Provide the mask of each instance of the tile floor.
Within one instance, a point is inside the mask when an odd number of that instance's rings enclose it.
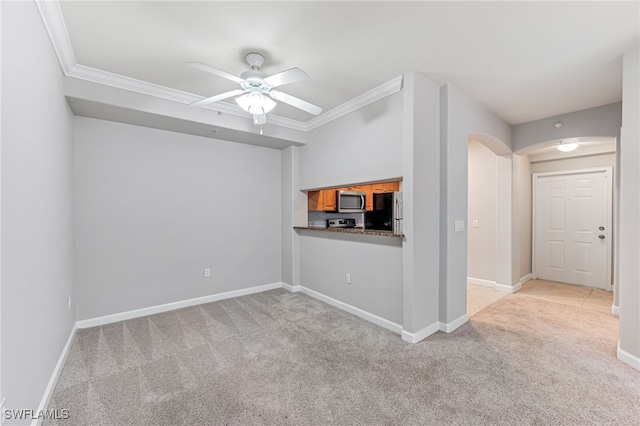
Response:
[[[581,286],[553,282],[541,280],[529,280],[517,294],[557,303],[579,307],[586,309],[600,312],[611,315],[611,306],[613,302],[613,293],[608,291]],[[493,288],[472,284],[468,284],[467,290],[468,298],[468,315],[472,316],[486,307],[508,294],[493,289]]]
[[[482,286],[474,284],[467,284],[467,311],[469,318],[506,295],[507,293],[495,290],[491,287]]]

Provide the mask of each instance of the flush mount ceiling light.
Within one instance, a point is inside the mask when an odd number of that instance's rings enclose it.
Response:
[[[558,150],[564,152],[569,152],[575,150],[578,146],[580,144],[576,143],[569,143],[561,142],[557,147]]]
[[[202,106],[229,98],[236,97],[235,101],[245,111],[253,115],[254,124],[261,125],[266,123],[266,115],[278,104],[274,101],[280,101],[316,116],[322,112],[322,108],[288,94],[272,89],[279,86],[303,80],[309,78],[307,74],[298,68],[294,68],[269,76],[260,70],[264,62],[264,57],[257,53],[248,53],[245,58],[251,67],[251,70],[245,72],[239,77],[201,63],[189,63],[188,65],[230,80],[240,85],[240,88],[195,102],[189,105],[196,106]]]

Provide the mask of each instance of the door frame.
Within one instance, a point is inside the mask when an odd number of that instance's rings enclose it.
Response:
[[[544,177],[564,175],[574,175],[603,172],[607,180],[606,187],[607,217],[607,223],[610,228],[608,233],[610,237],[605,240],[607,257],[606,258],[605,275],[606,281],[604,290],[613,291],[612,278],[612,263],[613,249],[612,238],[614,237],[613,208],[613,167],[609,166],[600,167],[566,170],[550,172],[542,172],[532,173],[532,276],[533,280],[538,278],[537,270],[536,247],[536,222],[537,182],[539,177]]]

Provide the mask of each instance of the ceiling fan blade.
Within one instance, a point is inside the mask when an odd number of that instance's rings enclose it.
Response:
[[[303,100],[279,91],[272,90],[268,93],[272,98],[283,102],[302,110],[314,115],[318,115],[322,112],[322,108]]]
[[[194,68],[199,69],[230,80],[240,84],[244,82],[244,79],[238,77],[226,72],[207,65],[202,63],[196,62],[191,62],[186,64]]]
[[[273,75],[265,78],[264,81],[266,83],[271,87],[275,87],[307,79],[309,78],[309,75],[300,69],[298,68],[293,68]]]
[[[211,97],[200,100],[189,104],[191,106],[201,106],[216,102],[221,100],[242,94],[245,92],[243,89],[238,89],[227,92]]]

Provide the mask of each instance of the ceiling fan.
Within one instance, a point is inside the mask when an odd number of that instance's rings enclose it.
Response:
[[[322,113],[322,108],[273,88],[310,78],[305,72],[298,68],[294,68],[269,76],[259,70],[264,62],[264,56],[257,53],[249,53],[244,57],[252,69],[245,72],[238,77],[205,64],[196,62],[188,63],[187,65],[228,79],[239,84],[241,88],[203,99],[189,104],[193,106],[202,106],[233,97],[240,107],[253,115],[254,124],[259,125],[266,123],[266,114],[276,106],[276,101],[280,101],[314,115]]]

